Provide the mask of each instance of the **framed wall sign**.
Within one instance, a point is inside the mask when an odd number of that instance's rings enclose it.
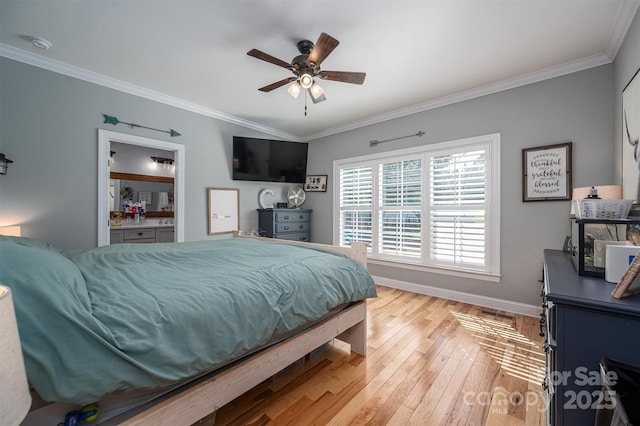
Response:
[[[304,191],[307,192],[327,192],[327,183],[328,175],[307,175],[305,180]]]
[[[138,201],[141,202],[145,202],[147,207],[150,207],[152,202],[152,192],[150,191],[139,191],[138,194]]]
[[[639,145],[640,137],[640,70],[638,70],[627,85],[623,90],[622,95],[622,165],[623,175],[622,180],[623,198],[635,200],[636,203],[640,202],[640,149]]]
[[[545,201],[570,200],[572,193],[572,141],[558,144],[528,148],[522,150],[523,188],[523,202],[534,201]]]
[[[212,235],[239,231],[239,189],[217,188],[208,188],[208,234]]]

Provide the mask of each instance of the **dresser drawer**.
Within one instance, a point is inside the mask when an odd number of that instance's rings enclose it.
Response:
[[[274,235],[274,238],[279,239],[286,240],[303,241],[307,242],[310,241],[310,233],[306,232],[307,233],[288,233],[278,234]]]
[[[288,222],[309,222],[310,218],[310,212],[296,212],[293,208],[291,212],[275,212],[275,221],[279,223]]]
[[[137,244],[138,243],[156,243],[156,239],[154,238],[141,238],[139,239],[135,239],[125,240],[124,242],[129,244],[133,243]]]
[[[276,232],[280,233],[285,232],[293,232],[310,231],[310,222],[286,222],[284,223],[276,223]]]
[[[155,243],[156,233],[155,227],[150,229],[133,229],[124,231],[124,240],[127,242],[136,242],[131,240],[137,240],[152,239]]]

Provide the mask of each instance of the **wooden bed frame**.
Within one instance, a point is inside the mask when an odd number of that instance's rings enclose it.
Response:
[[[229,368],[211,375],[191,386],[173,391],[160,399],[140,408],[133,414],[127,413],[108,420],[103,424],[136,425],[190,425],[208,416],[208,420],[213,419],[218,409],[300,359],[332,339],[337,338],[350,344],[353,352],[365,356],[367,350],[366,299],[320,323],[269,348],[252,355]],[[351,247],[341,247],[321,244],[287,241],[286,242],[336,251],[346,255],[366,266],[366,243],[353,243]],[[250,237],[269,242],[283,241],[257,237]],[[246,237],[235,233],[234,237]]]

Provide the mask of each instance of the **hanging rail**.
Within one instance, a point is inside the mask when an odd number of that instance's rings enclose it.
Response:
[[[104,123],[116,125],[121,123],[128,125],[132,128],[136,127],[167,133],[172,137],[180,136],[182,134],[173,129],[165,130],[153,128],[137,124],[120,121],[117,117],[111,116],[105,114],[101,114],[104,116]]]
[[[378,144],[393,141],[407,138],[412,137],[421,137],[426,133],[423,131],[419,131],[415,134],[398,137],[380,141],[376,140],[373,140],[369,141],[370,147],[377,146]]]

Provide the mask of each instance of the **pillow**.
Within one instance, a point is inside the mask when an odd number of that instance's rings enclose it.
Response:
[[[18,237],[4,236],[0,235],[0,241],[8,243],[12,243],[23,246],[28,247],[39,248],[56,252],[60,253],[60,250],[54,246],[48,243],[38,240],[25,237]]]
[[[90,310],[90,301],[84,279],[79,269],[55,247],[47,243],[28,238],[18,237],[0,237],[0,283],[11,288],[15,300],[14,304],[18,305],[22,296],[43,298],[53,301],[66,298],[86,310]]]
[[[42,398],[48,401],[63,401],[87,403],[77,392],[76,382],[89,381],[90,386],[106,374],[104,369],[112,368],[114,364],[110,362],[100,369],[92,367],[103,354],[112,350],[104,341],[103,336],[109,337],[109,331],[91,315],[92,309],[84,278],[78,267],[53,246],[35,240],[0,238],[0,283],[11,288],[28,380]],[[117,368],[126,368],[119,363]]]

